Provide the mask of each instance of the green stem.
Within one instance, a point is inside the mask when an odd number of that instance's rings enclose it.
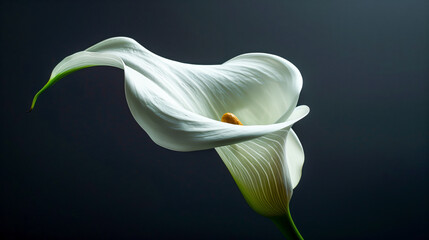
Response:
[[[270,218],[279,229],[286,238],[288,240],[303,240],[303,238],[297,229],[293,221],[290,213],[289,206],[287,208],[287,212],[286,214],[282,216],[270,217]]]

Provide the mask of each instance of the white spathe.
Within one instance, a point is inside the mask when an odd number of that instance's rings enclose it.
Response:
[[[92,66],[111,66],[123,69],[125,74],[125,92],[128,105],[133,116],[138,123],[158,145],[175,151],[191,151],[215,148],[225,163],[250,206],[259,213],[266,216],[275,216],[284,214],[292,194],[292,189],[298,184],[304,159],[303,149],[295,133],[290,129],[293,124],[307,115],[310,109],[306,106],[296,106],[302,86],[302,77],[297,68],[286,60],[277,56],[263,53],[253,53],[240,55],[220,65],[196,65],[182,63],[166,59],[152,53],[130,38],[118,37],[105,40],[81,52],[76,53],[66,58],[55,67],[47,84],[35,96],[32,107],[40,94],[60,79],[73,71]],[[239,118],[243,126],[220,122],[222,115],[227,112],[232,112]]]

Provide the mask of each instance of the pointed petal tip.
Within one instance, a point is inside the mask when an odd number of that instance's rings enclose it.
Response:
[[[34,110],[35,104],[38,98],[42,91],[43,90],[44,90],[45,87],[42,89],[38,92],[36,94],[33,98],[30,108],[27,112],[28,113],[32,112],[33,108]]]
[[[27,113],[28,113],[32,112],[35,106],[35,104],[37,100],[38,96],[36,95],[33,99],[33,100],[29,109],[28,111],[27,109]]]

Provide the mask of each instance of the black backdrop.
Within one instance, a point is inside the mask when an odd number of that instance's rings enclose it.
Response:
[[[54,66],[66,56],[113,36],[130,36],[154,53],[178,61],[202,64],[218,64],[245,52],[267,52],[282,56],[296,65],[303,75],[304,85],[299,103],[310,106],[311,114],[294,126],[304,146],[306,157],[302,180],[295,190],[291,203],[292,216],[305,239],[428,239],[428,76],[428,1],[380,1],[212,1],[121,1],[79,2],[44,1],[28,3],[21,1],[1,1],[1,145],[0,226],[2,239],[186,239],[282,239],[281,234],[270,221],[256,214],[248,207],[227,170],[214,150],[185,153],[169,151],[154,144],[132,118],[125,100],[123,86],[123,72],[118,69],[103,67],[82,70],[66,77],[43,95],[32,113],[26,113],[33,96],[46,82]]]

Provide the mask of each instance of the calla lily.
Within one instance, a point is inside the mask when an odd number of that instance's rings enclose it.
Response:
[[[281,225],[287,218],[294,229],[289,212],[289,203],[293,189],[299,183],[304,157],[303,150],[298,138],[291,128],[293,124],[307,115],[310,109],[306,106],[296,106],[302,86],[302,77],[297,68],[285,59],[271,54],[257,53],[243,54],[219,65],[196,65],[177,62],[155,55],[130,38],[118,37],[105,40],[85,50],[67,57],[55,67],[48,82],[34,97],[31,109],[41,93],[65,76],[80,69],[95,66],[110,66],[123,69],[125,76],[125,92],[128,105],[134,118],[155,143],[165,148],[177,151],[191,151],[215,148],[231,173],[239,188],[249,205],[258,213],[274,220],[277,225]],[[243,125],[232,124],[220,121],[221,117],[228,112],[234,113]]]

